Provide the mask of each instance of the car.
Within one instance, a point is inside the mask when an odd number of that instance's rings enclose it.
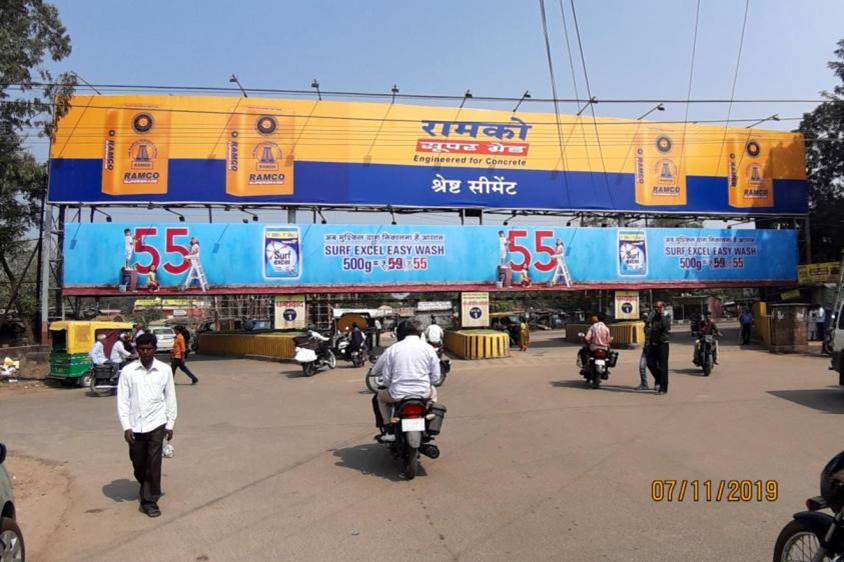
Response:
[[[170,352],[172,349],[175,341],[176,333],[171,327],[159,327],[157,326],[149,328],[151,333],[156,336],[157,342],[157,352]]]
[[[4,444],[0,443],[0,560],[14,562],[25,562],[25,546],[22,534],[16,520],[16,511],[11,486],[11,482],[4,465],[7,450]]]

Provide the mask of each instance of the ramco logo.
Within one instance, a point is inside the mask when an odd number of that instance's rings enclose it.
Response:
[[[237,172],[239,163],[239,144],[237,140],[233,140],[228,143],[227,154],[228,170]]]
[[[114,167],[115,157],[115,142],[112,140],[105,140],[104,163],[104,168],[108,171],[113,171]]]

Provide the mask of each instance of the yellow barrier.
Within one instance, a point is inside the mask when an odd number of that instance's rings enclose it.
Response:
[[[494,330],[463,330],[459,331],[447,331],[445,335],[445,348],[462,359],[484,359],[509,357],[509,337],[507,333]]]
[[[643,344],[645,340],[645,324],[641,321],[633,321],[629,322],[624,322],[608,324],[613,339],[612,346],[614,347],[635,345],[636,344]],[[578,334],[587,332],[589,328],[590,324],[576,324],[570,323],[566,325],[566,341],[573,343],[579,343],[581,340]]]
[[[755,323],[756,332],[763,345],[770,346],[771,342],[771,329],[772,317],[769,315],[759,315]]]
[[[249,355],[262,356],[283,359],[288,359],[294,357],[294,349],[293,334],[277,333],[249,334],[237,333],[205,333],[200,335],[199,344],[199,352],[203,354],[229,356],[244,356]]]

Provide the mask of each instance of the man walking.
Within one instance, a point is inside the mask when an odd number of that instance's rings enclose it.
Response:
[[[177,414],[177,405],[172,370],[164,363],[155,359],[156,339],[154,335],[146,333],[138,337],[137,344],[139,358],[122,369],[117,392],[117,406],[119,419],[124,432],[124,438],[129,447],[129,454],[134,470],[134,475],[140,486],[140,511],[151,517],[158,517],[161,513],[157,503],[161,495],[161,471],[163,439],[172,440],[173,429]]]
[[[741,329],[741,345],[748,345],[750,342],[752,326],[754,322],[753,316],[749,309],[745,308],[739,318]]]
[[[176,334],[171,352],[171,367],[173,376],[179,368],[192,380],[191,385],[198,383],[198,379],[187,367],[185,363],[185,359],[187,347],[186,340],[184,334],[184,330],[181,326],[177,326],[175,330]]]
[[[670,319],[665,314],[665,303],[658,300],[647,327],[647,365],[656,380],[655,388],[657,393],[661,395],[667,394],[668,388],[668,367],[670,326]]]

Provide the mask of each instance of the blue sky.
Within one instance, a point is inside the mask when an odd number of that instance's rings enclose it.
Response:
[[[468,87],[476,95],[520,96],[526,89],[539,98],[551,93],[538,1],[516,0],[399,2],[386,0],[282,2],[268,1],[174,1],[54,0],[72,39],[73,51],[55,70],[74,70],[91,83],[229,86],[227,78],[234,71],[246,87],[305,89],[317,77],[324,90],[387,91],[396,82],[403,93],[462,94]],[[696,0],[665,0],[580,2],[576,5],[592,92],[597,98],[686,98]],[[838,40],[844,37],[844,1],[824,0],[797,3],[792,0],[752,0],[736,88],[736,98],[819,98],[818,91],[834,87],[835,79],[826,65]],[[702,0],[692,98],[728,98],[735,68],[745,1],[731,0]],[[558,0],[545,0],[559,97],[574,97]],[[777,112],[781,117],[798,117],[814,104],[734,104],[733,118],[761,118]],[[634,117],[649,109],[649,105],[597,105],[598,116]],[[726,118],[727,105],[697,105],[690,107],[689,120]],[[671,103],[659,117],[682,120],[686,106]],[[587,92],[575,49],[576,74],[581,97]],[[564,0],[572,47],[576,47],[568,1]],[[772,128],[795,129],[798,120],[766,124]],[[43,154],[47,148],[37,141],[33,148]],[[562,106],[561,112],[573,113],[574,105]],[[497,107],[472,101],[474,107]],[[532,105],[531,110],[549,109]]]

